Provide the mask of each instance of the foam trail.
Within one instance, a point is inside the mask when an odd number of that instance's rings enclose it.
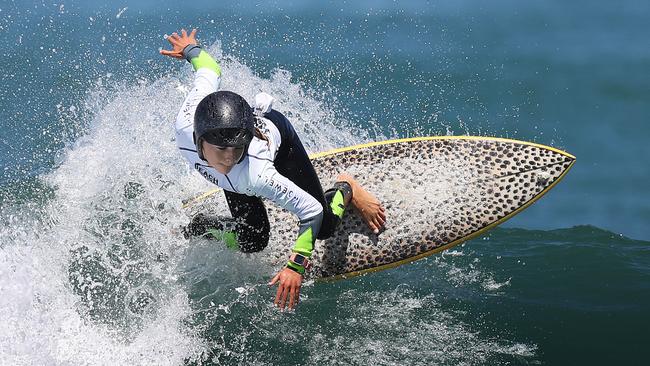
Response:
[[[52,191],[52,197],[41,206],[3,204],[0,264],[0,364],[26,365],[89,364],[131,365],[144,364],[173,365],[200,358],[207,346],[199,336],[201,326],[191,326],[195,310],[188,296],[188,285],[192,290],[192,278],[187,276],[188,260],[188,242],[178,234],[177,228],[188,221],[187,213],[181,209],[181,200],[211,188],[199,175],[189,171],[174,145],[172,124],[191,81],[191,71],[186,65],[180,76],[171,76],[152,81],[139,80],[105,88],[99,84],[76,107],[92,117],[88,133],[63,154],[60,165],[40,179],[44,182],[43,192]],[[222,60],[224,88],[241,92],[249,101],[257,91],[267,91],[278,100],[276,108],[286,113],[303,136],[308,149],[312,151],[361,142],[368,134],[342,133],[333,112],[307,94],[300,86],[291,83],[289,73],[277,69],[270,80],[261,79],[237,60],[223,55],[217,44],[210,51]],[[234,256],[245,267],[256,260]]]
[[[407,286],[401,285],[390,291],[374,291],[350,290],[342,295],[341,308],[351,309],[350,314],[345,319],[337,319],[335,326],[345,328],[345,335],[333,334],[329,328],[315,334],[310,346],[321,350],[312,355],[309,363],[339,365],[351,364],[410,365],[428,365],[432,364],[457,365],[490,364],[490,361],[504,354],[528,357],[534,356],[535,346],[498,340],[487,339],[478,332],[472,329],[472,325],[459,320],[457,314],[443,307],[440,300],[434,295],[421,296]],[[360,302],[366,306],[357,306]]]

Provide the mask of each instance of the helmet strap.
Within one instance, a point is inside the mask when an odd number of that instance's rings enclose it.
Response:
[[[204,161],[207,161],[204,157],[202,150],[202,144],[203,140],[202,138],[198,138],[197,140],[196,134],[194,131],[193,135],[193,139],[197,150],[197,154],[200,159]]]
[[[250,145],[250,142],[244,146],[244,150],[241,157],[237,163],[238,164],[242,162],[247,155],[248,149]]]

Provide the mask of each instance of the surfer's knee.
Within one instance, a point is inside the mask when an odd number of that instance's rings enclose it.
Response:
[[[222,230],[223,228],[222,218],[217,216],[209,216],[202,213],[199,213],[193,216],[189,224],[182,228],[182,232],[186,239],[193,237],[205,236],[210,229]]]
[[[323,218],[320,230],[317,236],[317,240],[324,240],[329,238],[332,236],[341,220],[335,215],[330,212],[323,214]]]
[[[237,234],[237,239],[239,247],[241,252],[246,253],[250,253],[259,252],[266,248],[269,242],[270,234],[268,230],[257,230],[248,228],[250,229],[244,230],[239,230]]]

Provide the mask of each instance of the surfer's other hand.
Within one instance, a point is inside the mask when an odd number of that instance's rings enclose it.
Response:
[[[278,288],[276,294],[274,305],[284,310],[288,299],[289,300],[288,307],[291,311],[297,304],[299,299],[299,295],[303,277],[298,273],[288,268],[284,268],[273,278],[269,284],[271,286],[279,282]]]
[[[176,31],[169,36],[166,35],[165,37],[172,46],[172,50],[160,50],[160,54],[174,58],[183,59],[183,50],[186,46],[191,45],[198,45],[196,38],[197,29],[192,29],[191,33],[188,35],[186,29],[181,29],[181,33],[180,37]]]

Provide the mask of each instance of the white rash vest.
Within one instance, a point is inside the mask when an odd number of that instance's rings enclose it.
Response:
[[[268,142],[254,137],[243,159],[226,175],[220,173],[215,169],[209,166],[208,162],[199,158],[193,138],[193,125],[196,108],[199,103],[205,96],[218,90],[220,83],[220,71],[205,67],[201,67],[196,71],[193,87],[183,104],[177,116],[175,124],[176,142],[181,153],[189,163],[190,167],[200,173],[205,179],[227,191],[266,198],[297,215],[301,223],[318,217],[322,219],[323,208],[318,201],[287,178],[277,172],[273,163],[281,143],[281,134],[271,120],[258,116],[258,126],[261,132],[268,138]],[[257,104],[261,101],[266,101],[266,105],[258,105],[254,107],[266,111],[270,110],[270,96],[263,94],[256,96]],[[313,235],[314,239],[318,233],[314,231]],[[320,221],[315,227],[320,227]]]

